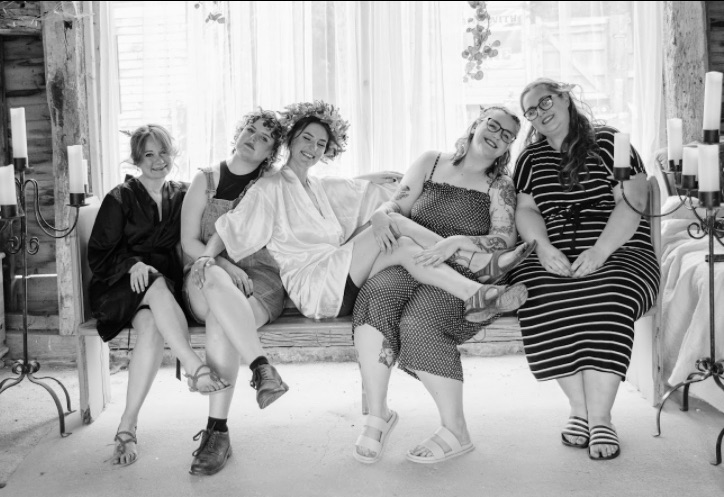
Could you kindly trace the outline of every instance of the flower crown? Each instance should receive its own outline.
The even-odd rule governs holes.
[[[282,115],[281,122],[287,135],[297,122],[302,119],[308,117],[314,117],[329,126],[332,134],[332,143],[327,154],[328,157],[334,158],[346,150],[348,137],[347,133],[350,125],[348,121],[344,120],[336,107],[323,101],[318,100],[313,102],[305,102],[297,103],[286,106],[284,110],[279,113]]]

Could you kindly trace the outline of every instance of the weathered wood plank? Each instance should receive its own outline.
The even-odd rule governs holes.
[[[42,29],[46,68],[47,95],[52,127],[53,159],[53,170],[57,180],[54,194],[55,204],[55,225],[66,226],[70,219],[70,211],[65,208],[68,194],[68,177],[67,146],[88,142],[88,120],[86,103],[85,48],[83,15],[92,15],[92,12],[83,12],[83,7],[88,2],[62,2],[42,1],[40,5],[44,21]],[[56,243],[56,253],[58,280],[59,329],[61,334],[72,334],[80,320],[81,304],[76,296],[81,294],[73,266],[71,247],[77,243],[76,234],[72,233]]]
[[[664,37],[667,41],[664,45],[664,70],[665,118],[685,116],[683,127],[683,138],[686,143],[700,138],[703,115],[702,103],[704,90],[703,78],[708,66],[708,53],[706,43],[706,24],[703,1],[666,1],[664,5]],[[662,143],[666,142],[666,136],[662,136]]]

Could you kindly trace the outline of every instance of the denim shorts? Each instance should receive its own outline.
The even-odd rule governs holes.
[[[245,271],[253,283],[253,295],[269,314],[269,322],[275,321],[281,314],[284,307],[285,291],[280,277],[278,268],[266,249],[262,250],[240,261],[236,265]],[[194,313],[190,304],[188,287],[191,285],[190,264],[186,269],[183,286],[183,298],[188,314],[199,323],[203,324],[206,319],[202,316],[198,316]]]

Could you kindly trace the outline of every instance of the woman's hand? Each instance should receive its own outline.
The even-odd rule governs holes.
[[[402,180],[403,174],[397,172],[391,171],[384,171],[380,172],[361,175],[357,176],[356,178],[366,180],[377,184],[398,183]]]
[[[566,256],[558,249],[549,243],[547,244],[539,244],[537,246],[536,252],[541,263],[544,269],[553,274],[570,277],[572,274],[571,265]]]
[[[580,278],[592,273],[600,268],[604,264],[607,259],[606,254],[600,249],[595,246],[593,246],[580,254],[573,263],[571,267],[572,273],[572,277],[576,278]]]
[[[450,258],[460,247],[460,242],[454,236],[442,240],[427,249],[423,250],[415,255],[414,256],[415,263],[425,266],[431,266],[436,267]]]
[[[140,261],[132,266],[129,271],[130,277],[130,283],[132,290],[136,293],[141,293],[145,291],[149,284],[149,273],[157,273],[158,271],[154,268]]]
[[[191,282],[199,288],[202,288],[205,281],[205,272],[206,268],[217,263],[214,258],[209,256],[201,256],[194,262],[191,268]]]
[[[225,270],[230,277],[234,285],[243,292],[246,297],[249,298],[253,295],[253,281],[249,277],[245,271],[229,261],[223,264],[219,263],[218,265]]]
[[[394,233],[399,231],[396,226],[395,223],[388,213],[379,211],[376,211],[372,216],[370,222],[374,236],[382,253],[386,253],[391,252],[398,247],[397,239]]]

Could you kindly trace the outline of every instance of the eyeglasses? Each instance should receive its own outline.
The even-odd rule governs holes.
[[[524,116],[528,121],[532,121],[538,117],[540,111],[545,111],[550,109],[553,105],[553,98],[550,94],[539,101],[538,105],[530,107],[525,111]]]
[[[516,135],[512,132],[502,127],[499,122],[489,117],[487,120],[486,125],[488,130],[494,133],[500,132],[501,139],[507,144],[511,144],[516,138]]]

